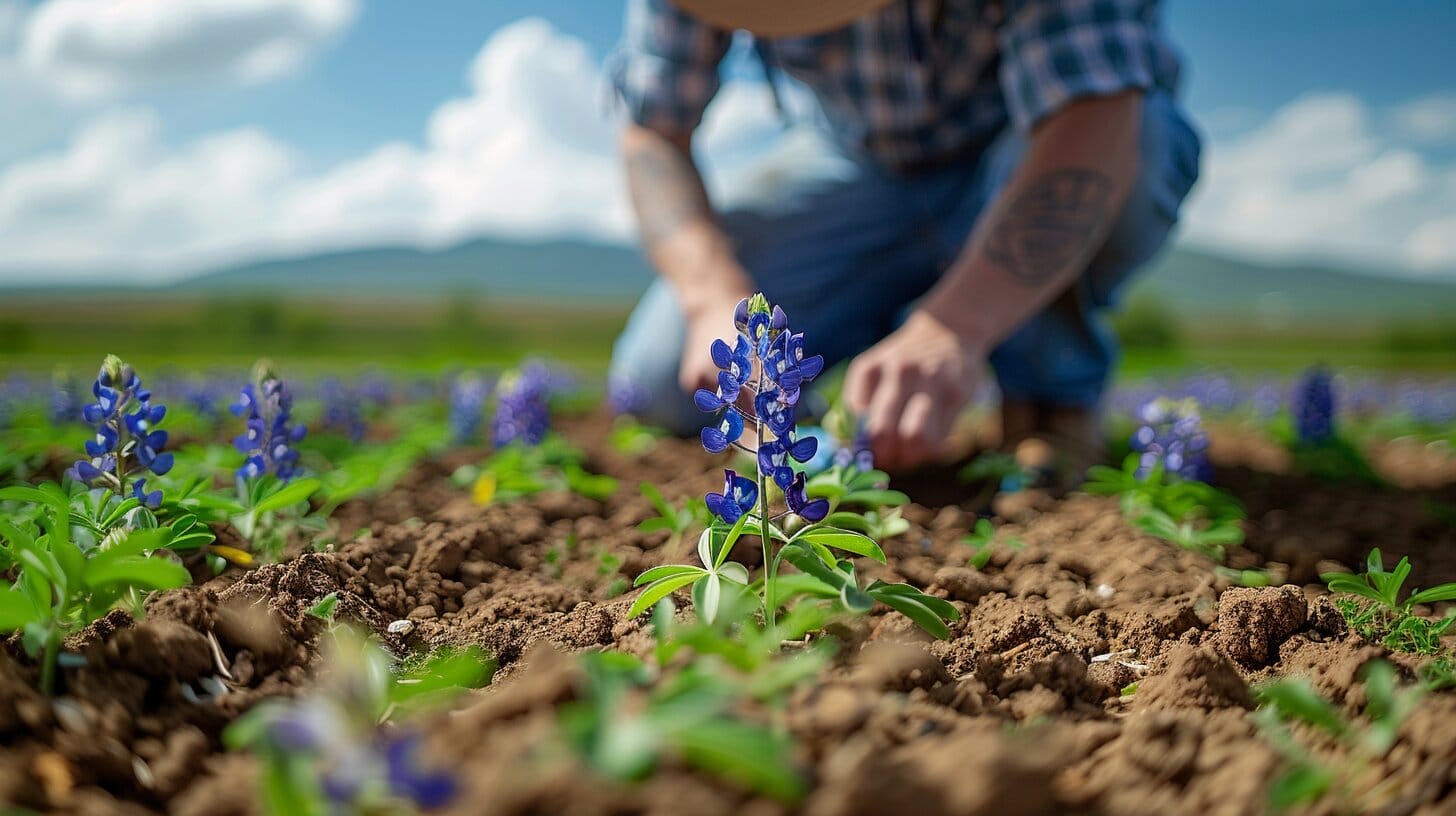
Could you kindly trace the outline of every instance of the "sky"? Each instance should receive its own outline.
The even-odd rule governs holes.
[[[621,30],[621,4],[603,0],[0,0],[0,281],[85,279],[104,271],[158,280],[243,261],[380,245],[443,246],[481,236],[529,239],[567,236],[629,244],[634,232],[612,144],[619,120],[603,81],[603,66]],[[1164,4],[1167,28],[1187,58],[1184,101],[1207,138],[1202,179],[1185,211],[1180,242],[1258,261],[1331,263],[1404,275],[1456,277],[1456,2],[1431,0],[1373,4],[1366,0],[1182,0]],[[756,72],[735,69],[708,113],[700,143],[713,192],[726,199],[749,194],[775,161],[801,160],[814,152],[810,143],[782,145],[780,123]]]

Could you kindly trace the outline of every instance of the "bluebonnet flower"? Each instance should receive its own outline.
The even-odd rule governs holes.
[[[852,467],[865,472],[874,470],[874,461],[867,430],[864,425],[860,423],[850,444],[839,449],[835,455],[835,464],[840,467]]]
[[[271,474],[286,483],[298,473],[300,454],[295,446],[307,435],[306,426],[292,423],[292,393],[267,361],[260,361],[255,367],[252,381],[241,389],[239,401],[231,407],[232,413],[245,419],[245,432],[234,440],[234,446],[247,457],[236,473],[240,479],[248,480]]]
[[[479,432],[484,416],[484,409],[490,393],[490,383],[482,376],[475,373],[463,373],[454,377],[450,384],[448,423],[455,444],[467,444],[475,440]]]
[[[1208,442],[1196,403],[1188,399],[1176,401],[1160,398],[1145,403],[1140,409],[1138,416],[1141,424],[1130,439],[1131,449],[1140,455],[1136,476],[1143,480],[1160,464],[1164,472],[1192,481],[1209,481],[1213,473],[1207,455]]]
[[[53,424],[60,425],[83,421],[82,412],[82,407],[75,381],[69,376],[57,375],[52,382],[50,416]]]
[[[708,493],[704,498],[710,511],[730,524],[735,523],[746,512],[752,510],[758,499],[758,489],[753,480],[739,475],[732,469],[725,469],[725,485],[722,493]]]
[[[323,407],[321,422],[323,428],[340,433],[356,444],[363,440],[367,427],[364,417],[363,408],[364,399],[370,399],[365,396],[363,390],[353,391],[337,378],[329,377],[319,383],[319,397]]]
[[[694,395],[695,405],[704,412],[718,415],[717,421],[703,429],[700,436],[703,447],[711,453],[720,453],[731,447],[750,450],[738,441],[748,427],[755,429],[759,473],[787,491],[793,483],[795,474],[789,459],[802,463],[811,461],[818,448],[817,438],[807,434],[800,436],[796,430],[796,414],[802,387],[820,373],[825,365],[822,356],[805,357],[803,334],[789,331],[787,316],[779,306],[771,307],[761,293],[736,305],[734,320],[739,333],[732,345],[716,339],[709,350],[713,361],[720,370],[716,392],[700,388]],[[737,505],[727,500],[731,490],[726,488],[724,494],[709,494],[710,508],[716,505],[715,514],[731,523],[753,506],[734,512]],[[752,411],[739,406],[744,393],[751,395]]]
[[[1302,444],[1317,445],[1325,443],[1334,436],[1334,423],[1335,401],[1332,376],[1328,369],[1316,366],[1305,372],[1291,394],[1291,408],[1297,440]]]
[[[650,407],[651,393],[630,377],[619,374],[609,378],[607,385],[607,408],[613,416],[618,416],[640,414]]]
[[[79,460],[66,472],[69,477],[88,486],[108,489],[120,496],[133,496],[153,510],[161,505],[161,490],[146,491],[146,478],[137,478],[147,472],[160,476],[169,472],[174,464],[173,455],[163,451],[168,438],[167,432],[154,427],[165,417],[166,407],[151,402],[151,392],[145,389],[132,367],[111,354],[104,361],[91,391],[97,402],[82,407],[81,414],[85,422],[95,427],[96,436],[84,444],[88,458]]]
[[[540,445],[549,429],[549,400],[553,390],[553,375],[545,365],[538,362],[526,363],[519,371],[502,379],[497,388],[498,396],[491,429],[493,443],[498,448],[517,442],[530,446]]]
[[[448,773],[428,769],[421,760],[421,735],[407,727],[363,734],[351,720],[342,699],[314,696],[277,709],[268,722],[266,736],[272,749],[296,757],[307,757],[316,761],[318,787],[330,802],[350,813],[357,807],[380,806],[382,798],[408,802],[420,809],[430,810],[445,806],[458,792],[458,781]]]
[[[820,498],[809,500],[806,494],[806,478],[803,472],[796,474],[790,485],[785,491],[786,504],[791,512],[812,523],[823,520],[827,516],[829,509],[828,499]]]

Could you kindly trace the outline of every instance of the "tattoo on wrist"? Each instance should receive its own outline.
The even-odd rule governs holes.
[[[986,256],[1011,274],[1014,279],[1029,287],[1036,287],[1055,277],[1083,255],[1088,245],[1109,218],[1113,187],[1111,179],[1103,173],[1081,168],[1070,168],[1048,172],[1035,178],[1010,202],[993,227],[984,249]]]
[[[692,221],[711,218],[711,210],[701,179],[690,158],[676,147],[665,145],[636,149],[625,157],[626,172],[643,244],[650,247],[669,237],[684,225]]]

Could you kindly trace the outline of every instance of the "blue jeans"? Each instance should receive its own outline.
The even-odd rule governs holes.
[[[895,330],[914,301],[927,292],[961,252],[980,215],[1010,178],[1028,145],[1025,134],[1008,129],[975,156],[911,174],[897,174],[865,162],[837,161],[837,173],[779,176],[764,203],[727,211],[721,220],[742,264],[771,302],[782,305],[796,329],[805,332],[809,352],[823,354],[828,365],[853,357]],[[1116,341],[1104,315],[1122,283],[1163,246],[1198,172],[1199,139],[1170,95],[1156,92],[1144,97],[1138,179],[1106,242],[1074,286],[995,348],[989,359],[1003,396],[1049,404],[1097,406],[1116,360]],[[684,318],[671,289],[659,280],[644,294],[615,345],[609,376],[630,382],[651,398],[644,419],[686,435],[701,427],[705,420],[677,384],[685,330]],[[686,351],[706,355],[707,348]]]

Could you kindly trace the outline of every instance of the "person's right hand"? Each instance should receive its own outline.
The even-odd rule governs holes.
[[[746,292],[739,294],[726,290],[720,293],[705,297],[686,310],[686,331],[678,382],[684,392],[690,395],[700,388],[716,391],[719,371],[711,357],[710,348],[714,340],[721,339],[733,347],[738,333],[733,321],[734,310],[739,302],[752,293]]]

